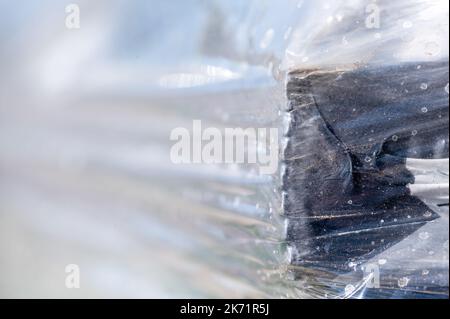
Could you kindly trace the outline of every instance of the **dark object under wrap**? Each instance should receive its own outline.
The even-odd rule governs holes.
[[[349,262],[362,263],[399,242],[429,222],[438,219],[439,215],[411,193],[408,185],[415,184],[414,176],[405,165],[408,158],[432,159],[442,159],[449,157],[448,120],[448,62],[379,67],[364,67],[349,71],[330,71],[312,70],[291,72],[288,77],[287,90],[290,117],[286,148],[283,181],[283,207],[289,221],[287,235],[289,244],[293,249],[292,264],[301,267],[312,268],[335,274],[341,274],[347,272]]]

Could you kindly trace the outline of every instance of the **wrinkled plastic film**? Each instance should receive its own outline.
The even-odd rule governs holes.
[[[448,297],[448,4],[443,1],[248,1],[240,4],[226,1],[131,1],[80,1],[82,27],[74,32],[64,29],[51,1],[14,9],[12,1],[0,4],[2,47],[0,54],[2,71],[0,131],[1,159],[1,275],[0,295],[10,297],[43,297],[66,296],[96,297],[377,298]],[[203,127],[274,127],[279,129],[279,168],[274,175],[261,175],[259,164],[235,165],[174,165],[170,160],[170,133],[176,126],[191,129],[193,120],[201,120]],[[81,265],[83,289],[67,291],[57,276],[69,262]],[[36,28],[31,17],[36,14],[46,22]]]

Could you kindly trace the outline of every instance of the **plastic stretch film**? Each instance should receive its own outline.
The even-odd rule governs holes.
[[[53,0],[6,1],[0,1],[0,297],[270,298],[448,298],[449,238],[448,205],[448,91],[448,2],[443,0],[280,0],[220,1],[77,0],[80,17],[78,29],[66,25],[66,2]],[[228,128],[275,128],[278,136],[255,136],[247,142],[254,143],[258,156],[267,150],[257,142],[265,139],[275,144],[278,157],[273,174],[261,174],[264,165],[257,163],[174,163],[170,156],[173,143],[170,137],[176,128],[185,128],[192,134],[200,121],[202,130],[211,127],[223,132]],[[66,289],[65,266],[79,266],[81,288]]]

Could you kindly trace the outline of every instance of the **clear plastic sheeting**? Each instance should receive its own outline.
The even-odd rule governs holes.
[[[448,3],[441,1],[361,1],[315,2],[303,1],[301,7],[316,8],[295,31],[285,51],[284,68],[288,70],[287,83],[288,104],[286,115],[288,126],[284,165],[281,169],[283,178],[283,211],[288,220],[287,239],[294,275],[315,297],[351,298],[448,298],[448,40]]]
[[[330,274],[345,274],[350,269],[365,273],[370,283],[357,282],[351,295],[382,297],[446,296],[448,288],[448,250],[445,243],[448,238],[448,144],[448,93],[444,90],[448,80],[448,63],[422,64],[419,70],[415,64],[384,67],[368,66],[351,71],[340,71],[291,73],[288,83],[290,126],[285,154],[283,185],[284,212],[289,222],[287,238],[292,251],[292,263],[299,267],[317,270]],[[429,84],[426,90],[420,86],[425,82]],[[303,278],[303,270],[298,270],[298,276]]]
[[[389,1],[353,0],[237,1],[79,0],[80,28],[67,28],[64,0],[23,1],[0,1],[0,297],[305,298],[375,298],[448,297],[448,2],[439,0]],[[200,120],[204,128],[278,128],[280,165],[273,175],[261,175],[260,164],[175,164],[170,160],[171,132],[178,127],[192,129],[193,120]],[[81,288],[67,290],[65,266],[78,264],[81,274]]]

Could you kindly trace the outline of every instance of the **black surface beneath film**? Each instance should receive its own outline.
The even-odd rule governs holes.
[[[418,198],[410,194],[407,184],[414,184],[414,177],[405,164],[407,158],[430,159],[449,158],[448,114],[448,62],[434,63],[408,64],[384,67],[365,67],[349,71],[329,71],[311,70],[291,72],[288,78],[287,93],[289,104],[290,122],[285,153],[285,166],[283,178],[284,210],[289,220],[287,235],[289,243],[293,248],[292,264],[326,271],[337,274],[347,272],[349,260],[358,263],[366,261],[401,241],[427,223],[440,217]]]

